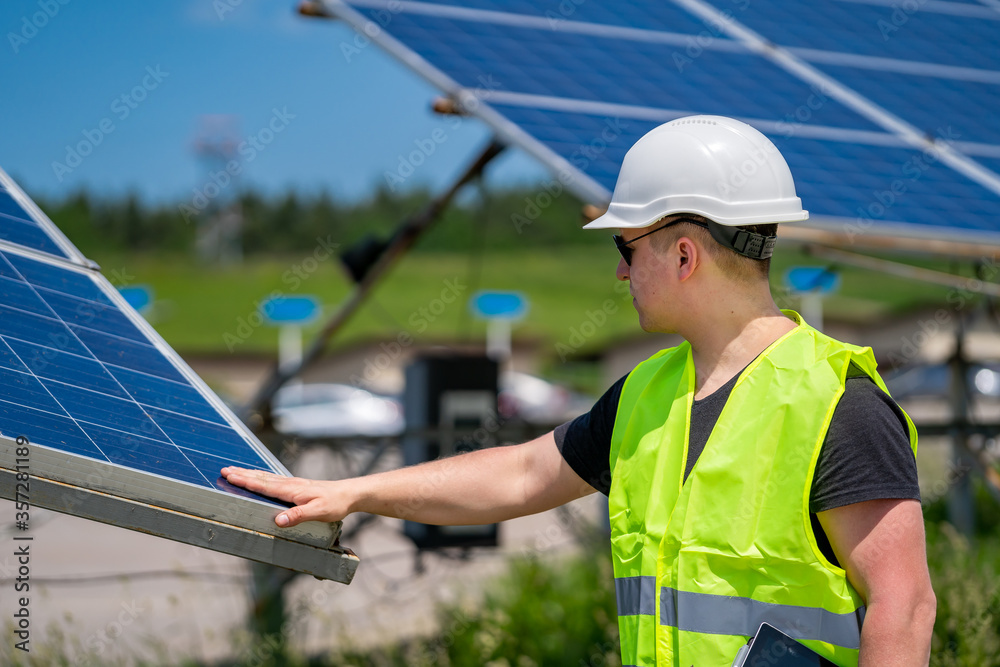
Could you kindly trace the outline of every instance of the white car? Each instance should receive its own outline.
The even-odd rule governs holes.
[[[501,375],[499,381],[499,409],[501,416],[507,418],[516,417],[533,424],[552,425],[562,423],[590,410],[593,400],[538,377],[518,372],[509,372]]]
[[[273,402],[273,414],[276,428],[279,432],[310,437],[385,436],[401,434],[405,427],[402,404],[395,398],[379,395],[351,385],[330,383],[288,385],[278,391]]]

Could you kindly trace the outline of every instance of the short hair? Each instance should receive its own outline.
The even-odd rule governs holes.
[[[769,277],[770,259],[753,259],[742,255],[716,241],[706,228],[686,222],[682,222],[666,230],[666,234],[653,236],[658,249],[664,250],[682,236],[690,236],[697,240],[723,272],[739,283],[749,285],[762,279],[766,281]],[[768,236],[775,236],[777,232],[777,223],[738,226],[737,229]],[[683,214],[683,217],[707,224],[711,220],[696,214]]]

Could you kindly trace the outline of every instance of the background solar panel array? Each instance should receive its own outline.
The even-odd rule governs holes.
[[[128,308],[105,280],[93,270],[58,260],[43,260],[7,247],[0,250],[0,434],[13,438],[24,435],[34,444],[237,495],[273,502],[232,486],[220,478],[219,469],[230,464],[281,472],[261,445],[212,404],[202,389],[194,385],[179,367],[123,309]],[[0,240],[62,258],[69,257],[52,238],[52,224],[30,215],[22,193],[12,193],[14,186],[6,179],[8,188],[0,192]]]
[[[345,3],[364,19],[372,20],[431,67],[466,89],[477,89],[487,105],[588,176],[597,185],[584,194],[607,201],[625,152],[643,133],[672,117],[697,113],[732,115],[757,125],[778,145],[792,168],[800,196],[814,217],[862,219],[864,224],[893,223],[892,233],[1000,242],[1000,194],[909,145],[877,123],[841,103],[688,11],[681,3],[658,0],[609,1],[431,0],[422,3],[364,0]],[[903,6],[886,0],[826,0],[808,3],[789,0],[710,0],[708,4],[929,136],[947,139],[951,146],[993,172],[1000,167],[1000,127],[994,116],[1000,105],[1000,11],[983,4],[937,0]],[[618,134],[609,142],[609,119],[614,122]],[[891,201],[882,193],[897,189]],[[335,13],[340,3],[328,2]]]

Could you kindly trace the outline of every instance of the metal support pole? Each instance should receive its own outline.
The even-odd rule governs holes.
[[[967,427],[969,420],[968,371],[969,365],[964,356],[964,328],[960,320],[956,335],[956,348],[950,361],[951,379],[951,405],[953,417],[951,433],[953,465],[958,470],[971,470],[975,464],[968,450],[968,436]],[[974,504],[970,475],[966,474],[955,480],[947,499],[947,511],[949,522],[964,535],[971,536],[975,527]]]
[[[909,279],[916,280],[995,297],[1000,296],[1000,284],[977,280],[893,261],[817,245],[805,245],[804,250],[807,254],[833,262],[897,276]]]
[[[275,393],[290,379],[321,357],[330,340],[353,316],[379,281],[424,232],[428,230],[462,187],[479,176],[490,161],[503,151],[505,145],[494,139],[451,187],[432,201],[422,210],[402,223],[397,229],[384,252],[353,290],[337,311],[328,320],[298,364],[284,368],[276,364],[268,378],[240,413],[240,417],[256,432],[270,425],[270,402]]]

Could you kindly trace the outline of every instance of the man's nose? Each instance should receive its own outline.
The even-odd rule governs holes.
[[[617,267],[616,272],[616,276],[618,280],[626,281],[630,279],[630,268],[623,258],[620,258]]]

